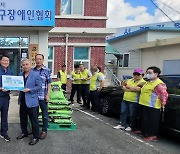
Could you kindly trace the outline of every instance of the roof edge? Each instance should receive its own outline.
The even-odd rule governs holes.
[[[128,34],[118,36],[114,38],[107,40],[108,43],[111,43],[118,40],[130,37],[141,34],[142,33],[149,31],[175,31],[173,32],[179,31],[180,33],[180,28],[167,27],[163,28],[152,27],[149,27],[145,28],[132,32]]]

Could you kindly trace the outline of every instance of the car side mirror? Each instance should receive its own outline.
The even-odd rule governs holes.
[[[180,88],[180,82],[177,87],[179,90]]]

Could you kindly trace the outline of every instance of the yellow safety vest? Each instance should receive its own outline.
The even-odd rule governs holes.
[[[60,72],[60,76],[62,84],[66,84],[67,82],[67,75],[66,70],[64,73],[61,69],[59,72]]]
[[[123,100],[131,102],[135,102],[138,103],[139,99],[139,92],[124,92]],[[127,85],[129,85],[133,87],[136,87],[140,84],[146,81],[142,78],[142,79],[136,82],[135,83],[134,79],[130,79],[127,81]]]
[[[80,73],[80,78],[87,79],[88,77],[88,70],[86,69],[82,72],[81,70]],[[88,84],[88,81],[85,81],[81,80],[81,84]]]
[[[96,85],[97,82],[99,73],[97,73],[93,75],[92,76],[90,80],[90,91],[93,91],[97,90],[97,83]]]
[[[73,79],[80,79],[80,73],[78,74],[73,71],[71,72]],[[79,80],[73,80],[73,84],[81,84],[81,81]]]
[[[150,107],[158,109],[160,109],[162,104],[160,100],[154,91],[155,87],[158,85],[163,83],[164,82],[159,79],[158,79],[153,82],[148,82],[142,87],[141,91],[139,104]]]

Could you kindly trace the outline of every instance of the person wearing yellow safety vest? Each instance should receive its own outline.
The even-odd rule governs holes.
[[[80,77],[81,81],[80,90],[80,94],[82,98],[83,102],[83,107],[85,107],[90,108],[89,99],[89,82],[90,78],[92,75],[89,70],[86,69],[83,64],[81,64],[79,65],[80,71]]]
[[[67,77],[66,69],[66,65],[62,65],[62,69],[60,70],[59,71],[57,75],[58,80],[62,82],[62,88],[65,92],[66,91]]]
[[[81,82],[80,77],[80,72],[79,65],[76,65],[75,68],[75,70],[71,72],[70,77],[71,82],[72,80],[72,86],[71,93],[69,101],[73,102],[72,103],[73,105],[74,100],[73,99],[76,92],[77,92],[77,103],[81,104],[80,101],[80,86]]]
[[[146,141],[156,141],[157,139],[157,134],[159,129],[160,115],[160,111],[163,106],[163,109],[165,105],[168,97],[167,88],[164,82],[157,77],[160,75],[161,71],[158,67],[152,66],[153,67],[149,67],[146,71],[146,75],[148,82],[147,80],[146,84],[142,87],[140,96],[139,103],[142,107],[142,116],[141,127],[145,142]]]
[[[99,112],[100,108],[99,101],[99,90],[100,92],[104,84],[104,81],[102,77],[97,71],[98,70],[97,66],[92,66],[91,69],[92,77],[90,79],[90,98],[91,106],[91,110],[95,112]]]
[[[136,124],[137,112],[139,99],[139,95],[141,88],[139,85],[140,85],[146,81],[143,78],[143,74],[144,76],[143,70],[140,68],[136,68],[133,73],[133,78],[128,80],[127,82],[122,82],[122,87],[124,91],[123,101],[122,102],[121,107],[120,124],[120,125],[113,127],[116,129],[122,129],[126,131],[130,131],[135,129]],[[128,115],[129,117],[129,123],[128,120]]]
[[[100,66],[97,66],[99,75],[101,75],[104,81],[104,77],[105,79],[103,72],[102,74],[102,70]]]

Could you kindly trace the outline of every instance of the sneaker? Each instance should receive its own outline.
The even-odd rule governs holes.
[[[15,139],[20,140],[24,138],[29,136],[28,135],[28,134],[21,134]]]
[[[2,136],[4,135],[0,135],[0,137],[6,141],[7,142],[11,141],[10,140],[10,137],[7,135]]]
[[[157,136],[148,136],[150,137],[145,137],[143,138],[145,142],[146,141],[158,141]]]
[[[35,138],[31,139],[31,142],[30,140],[29,145],[35,145],[38,141],[39,143],[39,139],[33,139]]]
[[[112,128],[116,129],[124,129],[125,127],[121,125],[118,125]]]
[[[132,131],[132,128],[131,127],[127,127],[126,129],[125,127],[125,131]]]

